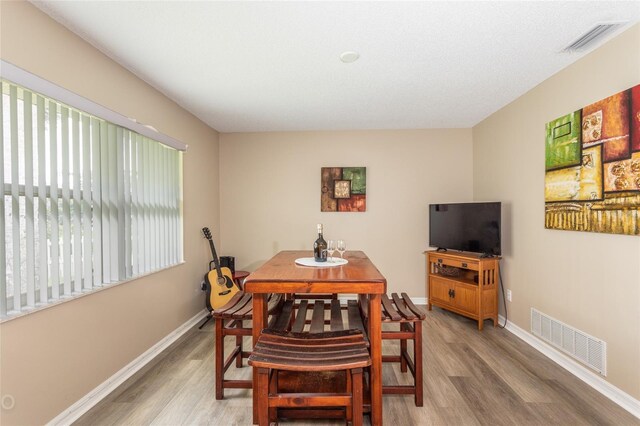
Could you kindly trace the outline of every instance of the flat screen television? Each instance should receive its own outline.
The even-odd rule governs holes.
[[[441,249],[464,251],[481,253],[485,255],[501,255],[501,202],[481,202],[473,203],[429,204],[429,246]]]

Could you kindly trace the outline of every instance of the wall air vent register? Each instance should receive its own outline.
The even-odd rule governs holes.
[[[555,319],[533,308],[531,310],[531,333],[538,337],[584,364],[604,376],[606,376],[606,342],[600,340]]]

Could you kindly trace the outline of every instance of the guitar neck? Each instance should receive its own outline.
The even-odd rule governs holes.
[[[219,263],[219,259],[216,252],[214,244],[212,239],[209,239],[209,242],[215,268],[218,274],[218,276],[222,276],[222,274]]]

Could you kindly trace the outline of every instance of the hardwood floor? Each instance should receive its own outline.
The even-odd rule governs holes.
[[[505,330],[491,327],[487,321],[483,332],[478,332],[474,321],[435,308],[427,314],[423,329],[425,394],[424,407],[415,407],[412,395],[384,395],[384,424],[393,425],[640,425],[640,421]],[[202,424],[226,425],[252,425],[251,390],[226,389],[224,401],[216,401],[214,395],[213,321],[202,329],[193,328],[149,365],[128,380],[77,421],[78,425],[147,424],[156,425]],[[397,365],[383,364],[383,378],[385,383],[409,384],[410,373],[400,373]],[[251,369],[230,367],[228,378],[250,378]],[[400,346],[394,341],[384,341],[385,353],[392,353]],[[300,424],[344,424],[344,422],[308,421]]]

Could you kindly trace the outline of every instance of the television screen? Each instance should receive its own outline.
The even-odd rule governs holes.
[[[429,208],[429,246],[438,248],[472,252],[493,255],[501,255],[501,247],[500,231],[501,225],[501,202],[485,202],[479,203],[431,204]]]

